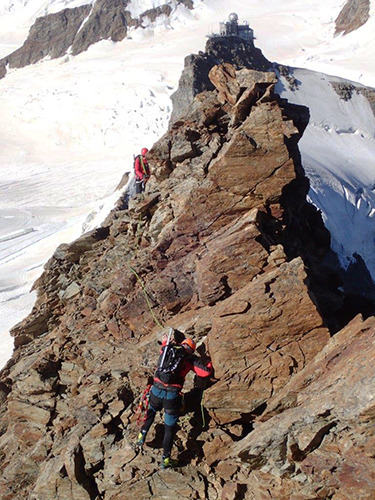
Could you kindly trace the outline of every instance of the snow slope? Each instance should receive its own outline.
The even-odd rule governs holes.
[[[354,92],[350,100],[343,100],[335,92],[331,82],[340,82],[340,79],[302,69],[295,69],[292,76],[300,83],[295,90],[291,90],[285,78],[281,77],[276,89],[280,94],[291,102],[308,106],[310,110],[310,121],[299,143],[304,169],[310,180],[311,188],[309,194],[311,201],[321,210],[324,222],[331,234],[331,245],[338,255],[343,267],[346,268],[353,259],[353,254],[358,253],[363,257],[372,276],[375,281],[375,117],[367,99],[362,95]]]
[[[268,59],[289,65],[304,67],[335,74],[375,86],[374,29],[374,0],[371,9],[372,16],[367,25],[345,37],[334,38],[334,21],[346,1],[341,0],[313,1],[304,4],[293,0],[233,0],[229,6],[222,0],[195,0],[193,12],[170,1],[174,9],[171,19],[160,18],[152,25],[145,19],[143,30],[132,31],[129,39],[117,44],[104,40],[76,57],[68,56],[55,60],[46,60],[29,67],[10,71],[0,82],[0,324],[0,367],[13,350],[8,329],[29,312],[35,297],[27,292],[58,244],[74,239],[87,229],[104,217],[119,195],[114,191],[124,171],[131,169],[133,155],[143,146],[150,147],[166,130],[171,106],[169,96],[176,88],[185,56],[204,49],[207,33],[218,30],[218,24],[234,10],[254,28],[257,44]],[[358,242],[373,249],[373,241],[363,242],[362,230],[370,234],[373,200],[371,193],[372,117],[359,96],[345,106],[328,86],[319,87],[320,75],[310,75],[302,71],[296,76],[303,82],[298,92],[280,89],[294,101],[309,99],[318,110],[303,140],[303,158],[312,180],[311,197],[315,203],[321,203],[335,233],[335,247],[350,255]],[[0,0],[0,58],[18,48],[25,40],[29,28],[37,16],[86,3],[80,0]],[[160,0],[133,0],[128,9],[135,15],[164,2]],[[357,240],[346,237],[340,216],[347,217],[348,211],[359,234]],[[326,105],[320,110],[319,91],[332,106],[331,112],[326,117]],[[369,225],[358,223],[357,211],[369,219]],[[347,110],[357,122],[345,123]],[[320,89],[315,96],[309,84]]]

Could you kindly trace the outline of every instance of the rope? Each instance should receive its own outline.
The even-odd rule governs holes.
[[[136,271],[128,264],[130,269],[136,277],[137,280],[140,284],[142,288],[146,301],[147,304],[151,314],[156,325],[163,329],[164,328],[155,315],[154,311],[152,310],[152,306],[146,290],[145,287],[144,283],[141,279]]]
[[[205,418],[204,413],[204,408],[203,404],[204,392],[202,395],[201,403],[200,407],[201,406],[202,423],[202,428],[205,428],[206,426]]]
[[[137,425],[141,427],[145,421],[147,417],[147,412],[149,404],[149,398],[151,387],[151,385],[148,385],[144,391],[142,395],[139,403],[137,409],[138,416],[137,419]]]
[[[160,323],[155,315],[154,311],[152,310],[152,306],[143,281],[135,270],[135,269],[130,266],[130,264],[128,264],[129,268],[133,273],[140,284],[148,306],[150,312],[156,325],[160,327],[160,328],[164,328],[162,324]],[[201,405],[202,424],[202,428],[205,428],[206,424],[204,412],[203,400],[204,396],[204,389],[203,392],[200,407]]]
[[[135,251],[137,252],[139,248],[139,242],[140,238],[139,237],[141,233],[139,230],[140,228],[141,218],[141,214],[140,214],[137,222],[137,226],[135,235],[136,239]]]

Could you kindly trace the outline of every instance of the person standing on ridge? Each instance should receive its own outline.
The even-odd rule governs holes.
[[[156,416],[156,412],[164,409],[164,425],[163,454],[161,468],[172,468],[178,466],[178,461],[170,457],[172,447],[177,428],[178,419],[182,408],[182,396],[181,392],[186,376],[189,371],[193,371],[196,375],[203,378],[208,377],[212,374],[212,362],[206,364],[194,354],[196,347],[195,343],[191,338],[187,338],[182,341],[180,345],[170,342],[169,338],[163,340],[158,363],[150,393],[149,403],[147,413],[136,443],[139,447],[143,446],[147,434]]]
[[[135,156],[134,167],[136,183],[136,194],[142,193],[145,189],[146,184],[150,176],[150,170],[148,162],[145,155],[149,152],[147,148],[142,148],[141,153],[142,154]]]

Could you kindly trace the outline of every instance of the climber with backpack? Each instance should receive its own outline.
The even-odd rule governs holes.
[[[145,189],[146,184],[150,176],[150,170],[148,162],[145,155],[149,152],[147,148],[142,148],[141,154],[136,156],[134,160],[134,168],[136,187],[136,194],[142,193]]]
[[[173,329],[170,329],[168,337],[163,340],[158,363],[150,393],[147,412],[136,443],[139,447],[143,446],[147,434],[155,418],[157,411],[164,409],[164,427],[163,452],[161,468],[172,468],[178,466],[178,461],[170,457],[172,447],[182,406],[182,396],[181,392],[186,376],[189,371],[193,371],[198,377],[208,378],[212,373],[212,366],[211,362],[203,363],[194,353],[196,346],[194,341],[190,338],[185,338],[179,345],[172,339]]]

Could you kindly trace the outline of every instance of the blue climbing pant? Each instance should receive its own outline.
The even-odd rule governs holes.
[[[148,409],[145,421],[141,429],[142,433],[146,434],[154,421],[157,411],[164,409],[164,427],[165,429],[163,441],[163,457],[169,457],[171,452],[172,447],[177,428],[177,424],[182,405],[182,396],[177,388],[175,390],[158,388],[154,384],[151,389]]]

